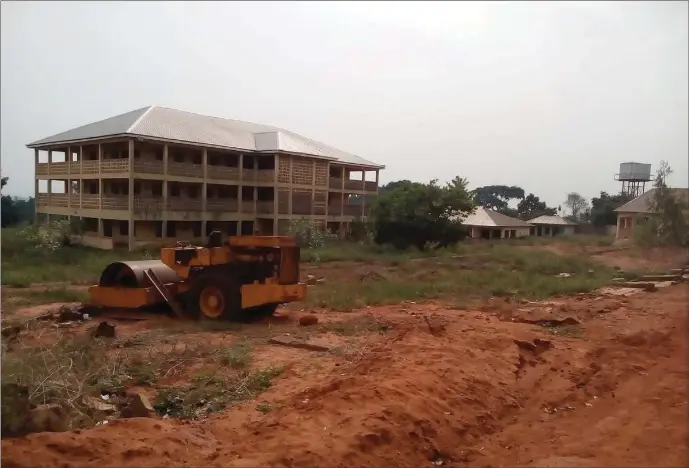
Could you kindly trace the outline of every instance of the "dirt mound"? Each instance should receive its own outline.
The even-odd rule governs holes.
[[[363,356],[355,361],[341,360],[325,374],[315,377],[317,371],[289,371],[266,395],[276,401],[276,409],[265,414],[255,411],[255,404],[245,403],[201,421],[184,423],[170,420],[140,419],[120,420],[89,430],[60,433],[43,433],[3,442],[2,462],[11,467],[208,466],[239,467],[268,466],[500,466],[687,466],[684,446],[687,435],[686,295],[683,287],[675,286],[661,292],[631,297],[626,307],[595,315],[581,325],[582,338],[560,337],[537,325],[500,321],[498,313],[434,309],[434,320],[443,324],[442,333],[435,333],[424,318],[428,305],[370,309],[368,314],[385,316],[391,330],[375,341]],[[598,307],[594,300],[562,299],[577,308]],[[289,386],[299,380],[301,387]]]

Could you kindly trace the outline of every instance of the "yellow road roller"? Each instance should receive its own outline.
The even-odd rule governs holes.
[[[120,309],[136,309],[165,304],[179,317],[189,317],[216,320],[241,321],[255,315],[272,314],[279,304],[303,300],[306,296],[306,284],[299,282],[299,247],[295,238],[286,236],[235,236],[224,239],[221,232],[215,231],[210,234],[207,245],[197,246],[179,241],[176,246],[161,248],[160,260],[114,262],[107,266],[100,277],[99,284],[89,288],[90,306]]]

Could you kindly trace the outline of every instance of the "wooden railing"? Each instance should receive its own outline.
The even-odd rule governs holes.
[[[262,201],[257,201],[256,207],[256,211],[257,213],[266,214],[273,214],[274,212],[274,201],[272,200],[260,200]]]
[[[213,179],[227,180],[238,181],[240,178],[240,173],[238,167],[216,166],[209,165],[207,171],[208,178]]]
[[[133,201],[134,203],[134,211],[138,213],[142,213],[141,212],[150,214],[161,213],[164,208],[164,201],[162,197],[135,197]]]
[[[191,211],[200,212],[202,209],[202,201],[200,198],[196,199],[192,199],[175,197],[170,197],[167,201],[167,209],[175,211]]]
[[[96,194],[87,194],[85,193],[81,195],[81,209],[98,209],[100,201],[100,196]]]
[[[48,194],[40,193],[39,193],[36,198],[36,204],[42,206],[48,205]]]
[[[342,178],[338,178],[330,177],[329,180],[329,188],[339,190],[341,190],[343,186],[343,180]]]
[[[128,173],[130,166],[128,158],[116,159],[90,160],[81,161],[44,163],[40,163],[35,166],[36,176],[62,177],[72,175],[92,175],[96,176],[100,174]],[[271,169],[260,170],[246,169],[240,170],[236,167],[218,166],[208,165],[207,170],[208,179],[220,180],[270,183],[275,181],[275,171]],[[177,162],[169,161],[167,175],[189,177],[203,177],[203,166],[199,164]],[[133,171],[138,173],[159,174],[164,174],[164,165],[162,161],[152,160],[135,160],[133,162]],[[340,183],[336,188],[341,188],[341,178]]]
[[[359,191],[363,190],[364,185],[362,181],[360,180],[356,180],[346,179],[344,182],[344,188],[347,190],[355,190]]]
[[[275,171],[272,169],[268,169],[264,170],[259,170],[255,171],[256,173],[256,181],[261,182],[274,182],[275,180]]]
[[[68,205],[68,195],[66,194],[51,194],[50,199],[50,206],[61,207],[67,207]]]
[[[101,205],[102,209],[119,210],[125,210],[129,209],[129,196],[102,196],[101,199]]]
[[[37,176],[42,175],[48,175],[48,168],[49,164],[47,163],[37,163],[35,169],[35,173]]]
[[[251,182],[256,180],[257,175],[255,170],[251,169],[243,169],[242,172],[242,181],[247,181]]]
[[[162,161],[146,160],[134,160],[134,172],[141,173],[164,174],[164,165]]]
[[[241,212],[244,213],[254,213],[254,201],[252,200],[242,200],[241,207]]]
[[[334,204],[328,205],[327,211],[329,215],[338,216],[342,214],[342,208],[340,204],[338,203],[339,204]]]
[[[208,198],[207,201],[206,210],[214,212],[237,212],[239,204],[237,199],[229,198]]]
[[[345,204],[343,208],[343,214],[346,216],[360,216],[362,213],[362,206],[360,205],[347,205]]]
[[[184,163],[178,162],[168,162],[168,175],[184,176],[189,177],[203,177],[203,166],[199,164]]]
[[[53,162],[50,166],[50,173],[51,177],[56,176],[69,175],[70,162]]]
[[[110,174],[115,173],[129,173],[129,159],[106,159],[101,161],[100,162],[100,168],[102,173],[106,173]],[[52,174],[52,168],[51,170],[51,176]]]
[[[373,192],[377,192],[377,183],[374,181],[366,181],[365,184],[364,190],[366,191]]]
[[[100,165],[98,160],[84,160],[81,165],[81,175],[94,175],[99,174],[100,170]]]

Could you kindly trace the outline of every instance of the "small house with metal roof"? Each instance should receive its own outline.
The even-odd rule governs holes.
[[[617,214],[616,239],[630,239],[634,237],[636,226],[655,214],[652,202],[658,188],[653,188],[635,198],[614,210]],[[689,189],[685,188],[669,188],[670,193],[685,205],[685,209],[689,204]]]
[[[479,206],[461,222],[465,226],[469,229],[469,237],[473,238],[494,239],[515,238],[529,236],[531,225],[525,221],[505,215],[496,211]]]
[[[535,217],[527,222],[532,225],[530,234],[536,236],[546,236],[569,235],[573,235],[576,224],[565,219],[559,216],[544,216]]]

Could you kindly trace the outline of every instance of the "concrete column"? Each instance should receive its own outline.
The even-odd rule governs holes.
[[[34,224],[38,224],[38,209],[37,207],[39,191],[39,180],[37,175],[36,175],[38,167],[39,161],[39,150],[34,148],[35,170],[35,191],[34,198],[35,202],[34,219]]]
[[[292,192],[291,188],[289,188],[287,189],[288,201],[288,213],[291,217],[292,213]],[[277,207],[277,196],[276,198],[276,202],[275,207]],[[278,214],[276,210],[276,215]]]
[[[52,155],[52,149],[48,149],[48,179],[47,184],[48,184],[47,188],[48,198],[48,207],[52,207],[52,199],[51,201],[52,195],[52,181],[51,177]],[[49,218],[50,220],[49,214],[47,218],[49,222]]]
[[[99,197],[98,210],[102,210],[103,191],[104,187],[103,188],[102,169],[102,161],[103,149],[101,144],[98,144],[98,170],[99,192]]]
[[[258,190],[258,189],[256,185],[254,185],[253,196],[253,209],[254,217],[256,217],[257,213]],[[253,167],[254,171],[258,171],[258,161],[255,157]]]
[[[128,158],[129,188],[128,202],[129,210],[128,235],[128,245],[130,252],[135,248],[135,232],[134,209],[134,180],[133,176],[134,154],[134,140],[130,139],[128,142]]]
[[[378,194],[379,186],[379,170],[376,170],[375,173],[376,191]]]
[[[79,171],[80,175],[79,184],[79,203],[80,211],[82,208],[84,187],[83,162],[83,146],[80,145],[79,148]],[[83,214],[80,218],[83,219]]]
[[[67,201],[68,205],[67,206],[69,210],[71,207],[71,202],[72,186],[71,182],[73,181],[68,177],[67,181],[66,179],[65,187],[65,191],[67,195]]]
[[[162,187],[162,236],[165,240],[168,236],[167,230],[168,224],[168,182],[167,178],[168,170],[168,160],[169,148],[167,142],[163,146],[163,173],[164,177]]]
[[[202,190],[202,220],[201,225],[202,233],[202,239],[207,239],[206,229],[207,231],[207,189],[208,167],[208,160],[207,149],[203,149],[202,154],[203,179]]]
[[[316,175],[316,162],[314,159],[312,162],[312,170],[311,193],[311,206],[310,213],[312,219],[315,214],[315,197]],[[312,221],[313,223],[313,218]]]

